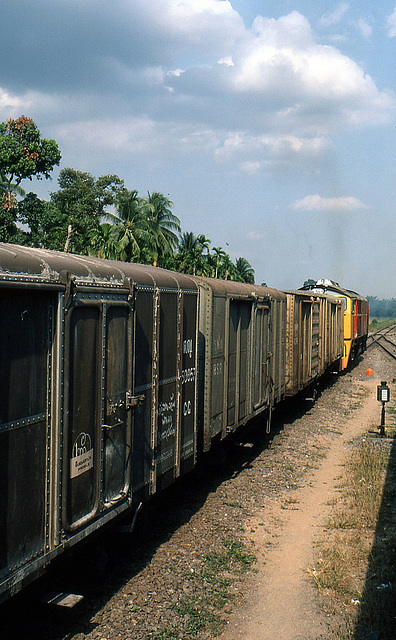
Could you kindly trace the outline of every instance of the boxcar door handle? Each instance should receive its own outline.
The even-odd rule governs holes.
[[[145,395],[136,396],[132,396],[129,391],[128,393],[127,391],[126,398],[126,405],[127,409],[129,409],[135,407],[144,402],[145,398]]]

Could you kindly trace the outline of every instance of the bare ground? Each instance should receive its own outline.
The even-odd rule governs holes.
[[[377,384],[370,382],[352,382],[361,389],[367,389],[367,397],[330,444],[325,457],[318,468],[310,473],[306,484],[295,491],[288,505],[277,502],[272,505],[271,516],[281,522],[280,531],[275,534],[274,548],[268,551],[268,539],[258,524],[267,516],[260,510],[251,520],[251,535],[258,553],[258,572],[251,586],[251,596],[247,601],[242,612],[238,609],[231,618],[226,632],[220,637],[224,640],[255,639],[314,640],[331,637],[334,620],[328,618],[319,605],[316,591],[307,569],[313,565],[314,540],[325,535],[324,523],[329,519],[332,501],[336,495],[336,486],[350,441],[374,426],[378,420],[378,404],[375,397]]]

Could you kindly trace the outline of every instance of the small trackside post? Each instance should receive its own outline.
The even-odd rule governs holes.
[[[385,436],[385,408],[386,402],[390,401],[390,390],[385,380],[380,382],[382,383],[377,387],[377,400],[382,403],[381,418],[381,423],[379,428],[380,430],[380,436],[383,437]]]

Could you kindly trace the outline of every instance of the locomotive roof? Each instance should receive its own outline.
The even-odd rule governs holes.
[[[300,287],[299,291],[310,291],[314,293],[332,293],[337,295],[346,296],[355,299],[362,300],[366,300],[366,298],[356,292],[342,287],[336,282],[326,279],[318,280],[315,284],[304,287]]]
[[[102,286],[114,288],[124,288],[126,278],[131,279],[134,284],[151,287],[155,285],[162,288],[173,289],[183,288],[196,291],[197,287],[192,278],[186,275],[173,272],[153,266],[106,260],[98,258],[36,248],[30,248],[12,244],[0,243],[0,281],[30,282],[39,284],[52,285],[56,288],[63,287],[65,282],[65,274],[75,279],[77,284],[90,286]]]

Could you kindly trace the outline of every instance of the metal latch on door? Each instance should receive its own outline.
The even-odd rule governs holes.
[[[126,405],[127,409],[129,409],[138,406],[138,405],[143,403],[145,399],[144,395],[137,396],[133,396],[131,392],[127,392],[126,395]]]

